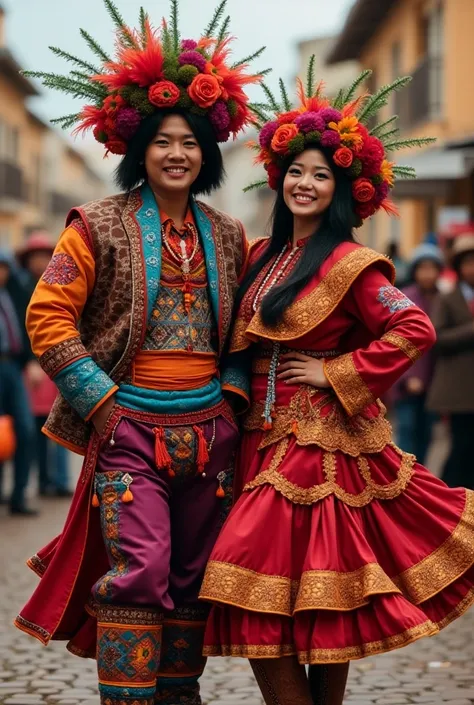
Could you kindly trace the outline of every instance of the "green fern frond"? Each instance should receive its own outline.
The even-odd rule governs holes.
[[[243,189],[243,192],[246,193],[263,187],[267,187],[269,185],[268,184],[266,180],[262,180],[254,182]]]
[[[383,86],[367,101],[361,110],[358,115],[360,121],[366,120],[373,116],[383,107],[387,105],[389,97],[392,93],[401,89],[411,81],[411,76],[406,76],[404,77],[400,77],[391,83]]]
[[[274,95],[270,89],[267,84],[262,82],[261,86],[269,102],[270,109],[276,112],[281,112],[281,107],[277,101]]]
[[[171,33],[173,41],[173,47],[175,52],[178,53],[179,49],[180,38],[179,27],[179,15],[178,0],[171,0],[171,19],[170,23],[171,27]]]
[[[107,54],[86,30],[80,28],[80,33],[86,42],[93,53],[97,56],[104,62],[110,62],[111,58]]]
[[[125,22],[118,9],[115,5],[112,0],[103,0],[107,11],[117,29],[122,30],[126,28]]]
[[[399,140],[393,141],[388,143],[384,145],[387,151],[395,151],[406,148],[422,147],[432,143],[436,141],[436,138],[424,137],[426,138],[418,138]]]
[[[340,89],[333,103],[333,107],[338,110],[342,109],[344,105],[344,97],[345,93],[344,89]]]
[[[262,46],[261,48],[252,54],[247,56],[243,59],[233,64],[231,68],[234,69],[240,66],[244,65],[249,64],[256,59],[261,56],[261,54],[265,51],[266,47],[267,46]]]
[[[100,86],[82,81],[73,79],[67,76],[51,73],[26,71],[24,75],[30,78],[36,78],[40,80],[45,87],[53,88],[61,92],[68,93],[76,97],[97,100],[103,99],[103,92]]]
[[[268,106],[264,106],[261,104],[249,103],[249,107],[252,112],[259,118],[260,122],[264,124],[270,120],[269,117],[265,111]]]
[[[163,22],[161,33],[161,41],[162,39],[163,50],[165,57],[169,57],[173,55],[174,49],[173,38],[167,23]]]
[[[290,111],[292,107],[292,105],[287,92],[284,82],[282,78],[280,78],[279,81],[280,90],[282,99],[282,103],[286,111]]]
[[[273,70],[272,68],[268,68],[258,72],[258,76],[263,77],[264,77],[270,74]]]
[[[227,4],[227,0],[222,0],[216,9],[212,18],[205,31],[204,36],[209,38],[213,36],[221,20]]]
[[[68,129],[80,120],[80,113],[74,113],[76,114],[71,114],[57,118],[52,119],[49,121],[53,124],[58,124],[60,127],[64,129]]]
[[[389,140],[396,136],[399,132],[399,128],[394,128],[394,129],[384,133],[382,133],[377,136],[380,141],[384,144]]]
[[[315,80],[314,69],[316,56],[315,58],[315,54],[311,55],[308,67],[306,81],[306,93],[309,98],[313,95]]]
[[[343,95],[343,104],[347,103],[354,99],[356,95],[357,91],[362,84],[372,73],[371,69],[366,69],[355,79],[351,85]]]
[[[217,40],[217,43],[220,44],[229,36],[229,30],[231,19],[230,15],[228,15],[225,19],[220,29]]]
[[[394,175],[401,179],[416,179],[416,172],[414,167],[410,167],[401,165],[397,165],[392,168]]]
[[[393,124],[398,120],[398,117],[399,116],[395,115],[390,118],[389,119],[377,124],[374,128],[370,130],[370,134],[378,137],[381,132],[387,127],[391,126]]]
[[[96,74],[100,73],[100,69],[92,64],[77,57],[54,46],[49,46],[49,49],[56,55],[62,58],[71,63],[73,63],[85,69],[92,74]]]
[[[140,7],[139,20],[142,42],[143,46],[146,46],[146,24],[148,17],[147,13],[143,7]]]

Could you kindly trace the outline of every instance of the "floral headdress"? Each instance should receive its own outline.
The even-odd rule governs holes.
[[[226,0],[220,3],[204,33],[197,41],[180,37],[178,22],[178,0],[171,0],[171,19],[169,25],[164,18],[160,30],[154,29],[146,12],[141,7],[139,30],[127,26],[112,0],[104,0],[106,8],[116,27],[116,55],[113,60],[84,29],[80,31],[88,46],[100,61],[100,67],[70,54],[56,47],[50,47],[55,54],[76,65],[78,70],[71,70],[68,75],[40,72],[26,72],[27,76],[41,79],[44,85],[89,101],[79,113],[65,116],[52,121],[65,129],[77,124],[76,134],[91,129],[96,140],[104,144],[107,151],[116,154],[126,154],[128,142],[136,132],[142,120],[159,109],[178,107],[208,117],[214,129],[218,142],[224,142],[241,131],[253,119],[248,98],[244,90],[247,85],[260,82],[266,71],[259,74],[247,73],[249,63],[261,55],[265,47],[235,63],[229,61],[231,37],[229,33],[230,17],[225,15]]]
[[[407,140],[397,139],[396,115],[373,127],[369,127],[371,120],[381,108],[387,104],[391,93],[402,88],[410,81],[411,77],[402,77],[383,87],[373,95],[366,93],[355,97],[361,85],[370,74],[369,70],[363,71],[347,90],[341,90],[333,102],[322,95],[323,83],[314,86],[314,56],[310,59],[306,88],[298,78],[298,92],[299,106],[293,109],[284,84],[280,78],[281,105],[267,86],[262,84],[269,103],[253,106],[260,140],[248,144],[259,153],[255,162],[263,164],[267,172],[267,180],[253,183],[246,190],[268,185],[273,189],[277,188],[286,157],[300,153],[309,147],[322,146],[331,150],[334,164],[342,168],[352,181],[352,191],[355,211],[361,224],[364,219],[373,215],[380,207],[390,214],[396,214],[396,208],[388,197],[396,178],[416,178],[413,167],[395,165],[388,157],[391,152],[405,147],[426,145],[434,140],[430,138],[423,138]]]

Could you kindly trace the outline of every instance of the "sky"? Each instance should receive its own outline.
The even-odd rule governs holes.
[[[255,69],[272,67],[273,73],[266,79],[270,86],[276,86],[279,76],[291,81],[297,69],[297,43],[302,40],[329,34],[335,34],[341,29],[353,0],[228,0],[228,14],[232,16],[231,31],[235,37],[234,52],[236,59],[242,58],[263,45],[267,46],[266,52],[255,64]],[[49,51],[48,46],[53,45],[86,59],[93,58],[78,29],[85,28],[109,54],[113,49],[113,27],[101,0],[0,0],[6,12],[6,43],[24,69],[62,72],[70,66]],[[217,0],[180,0],[180,27],[183,38],[197,38],[212,17]],[[41,88],[42,96],[31,100],[30,108],[45,120],[78,111],[82,103],[60,93]],[[132,25],[137,24],[140,5],[144,5],[154,23],[158,25],[163,15],[169,16],[169,0],[115,0],[117,6],[127,22]]]

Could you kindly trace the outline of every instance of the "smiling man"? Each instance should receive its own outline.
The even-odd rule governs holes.
[[[157,35],[143,13],[140,34],[119,26],[117,62],[105,62],[103,72],[90,78],[95,105],[82,110],[80,130],[90,128],[109,151],[124,155],[115,176],[124,193],[74,209],[30,304],[27,323],[33,349],[45,371],[54,379],[61,393],[43,431],[52,438],[87,457],[63,533],[29,562],[43,578],[15,624],[46,643],[52,638],[69,640],[68,648],[77,655],[97,657],[101,697],[104,703],[200,703],[198,679],[203,670],[202,643],[207,610],[197,602],[205,566],[231,502],[233,466],[238,433],[231,407],[222,395],[224,390],[247,396],[235,371],[218,369],[229,330],[233,301],[246,256],[246,239],[240,222],[194,199],[198,195],[210,193],[222,183],[224,172],[218,143],[241,131],[251,117],[243,87],[259,79],[246,74],[244,63],[228,67],[225,28],[219,30],[221,7],[201,41],[181,40],[172,22]]]

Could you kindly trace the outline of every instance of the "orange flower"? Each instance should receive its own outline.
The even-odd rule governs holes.
[[[206,74],[198,74],[193,80],[191,84],[188,88],[188,94],[192,101],[201,108],[206,109],[212,106],[222,94],[222,90],[218,80],[214,75]]]
[[[354,198],[360,203],[367,203],[372,200],[375,194],[375,189],[372,183],[368,179],[364,178],[357,178],[353,183],[352,190]]]
[[[299,134],[298,128],[295,124],[291,123],[282,125],[276,130],[271,143],[272,150],[277,153],[288,154],[288,143]]]
[[[363,137],[359,131],[359,122],[357,118],[358,117],[350,116],[341,119],[338,123],[330,122],[328,126],[339,133],[341,138],[341,142],[344,146],[355,149],[356,151],[362,147],[363,143]]]
[[[381,166],[381,174],[384,181],[392,188],[394,184],[394,178],[393,169],[394,163],[384,159]]]
[[[149,101],[154,105],[161,108],[168,107],[173,107],[178,101],[180,97],[180,92],[177,86],[172,82],[164,80],[156,83],[149,88],[148,95]]]
[[[353,152],[349,148],[345,147],[341,147],[337,149],[333,156],[333,159],[336,165],[345,168],[349,168],[353,161]]]

